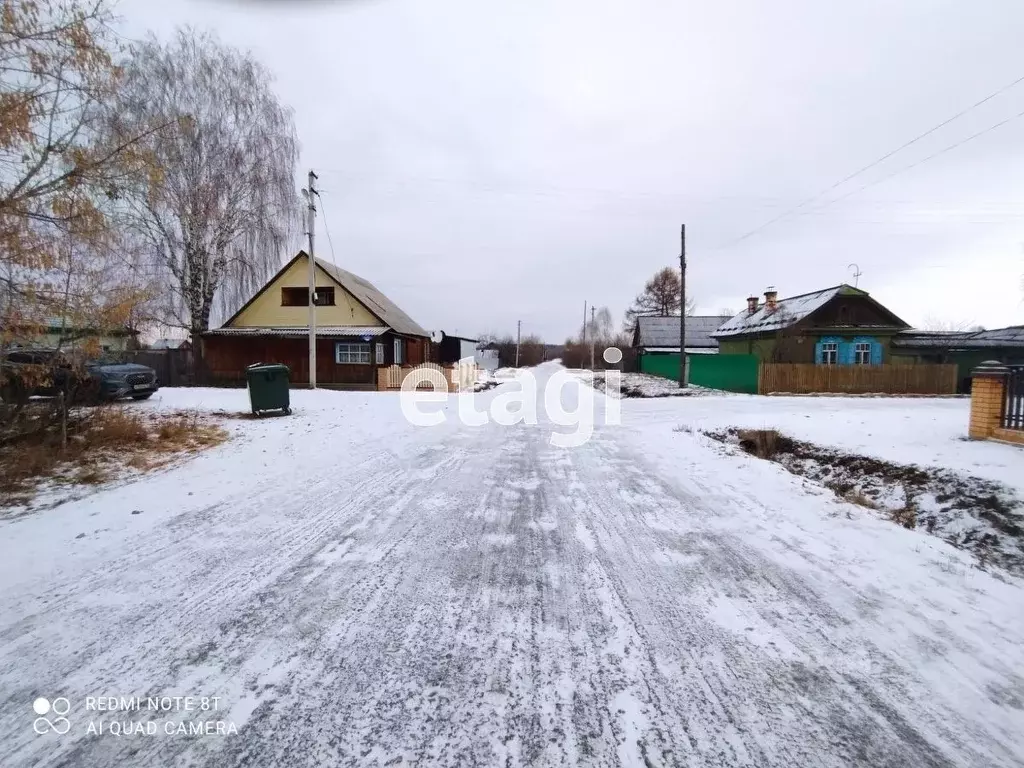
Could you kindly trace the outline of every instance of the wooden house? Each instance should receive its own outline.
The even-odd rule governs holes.
[[[748,298],[748,307],[721,325],[712,335],[718,340],[720,355],[735,354],[753,355],[765,362],[831,365],[877,365],[890,362],[894,337],[911,327],[864,291],[848,285],[841,285],[779,300],[774,289],[766,290],[763,305],[755,295]]]
[[[315,280],[317,385],[330,388],[371,390],[377,388],[377,368],[387,365],[415,365],[429,361],[430,339],[429,334],[369,281],[320,259],[315,259]],[[291,381],[296,384],[309,383],[309,265],[307,253],[300,251],[220,328],[206,332],[202,338],[204,364],[214,384],[244,383],[246,366],[256,363],[284,363],[291,369]]]

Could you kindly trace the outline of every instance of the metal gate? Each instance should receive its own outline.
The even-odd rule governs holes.
[[[1024,430],[1024,366],[1012,366],[1006,382],[1006,396],[1003,414],[1003,427],[1009,429]]]

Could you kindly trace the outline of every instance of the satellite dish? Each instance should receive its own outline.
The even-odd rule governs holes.
[[[431,341],[436,344],[440,344],[444,337],[444,332],[439,330],[437,331],[432,331],[430,337]]]

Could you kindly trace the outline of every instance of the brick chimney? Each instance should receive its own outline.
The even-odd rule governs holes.
[[[748,315],[751,315],[757,312],[759,308],[759,296],[749,296],[747,299],[747,307]]]
[[[764,293],[765,299],[765,306],[766,312],[774,312],[777,308],[777,291],[773,286],[769,286]]]

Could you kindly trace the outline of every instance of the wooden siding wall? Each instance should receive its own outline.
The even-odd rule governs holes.
[[[887,328],[894,331],[899,328],[894,317],[880,308],[867,298],[855,296],[838,296],[811,314],[803,324],[810,327],[862,327],[865,335]]]
[[[308,288],[308,260],[299,257],[287,270],[251,300],[250,304],[241,311],[229,327],[273,327],[306,326],[308,322],[308,306],[283,306],[281,291],[282,287]],[[347,325],[370,326],[382,326],[382,322],[323,270],[317,267],[316,285],[325,287],[335,286],[335,305],[318,307],[316,311],[318,326],[343,326]]]
[[[213,337],[204,338],[205,363],[213,384],[244,384],[246,367],[255,363],[283,363],[291,369],[290,382],[299,384],[308,383],[308,342],[303,339],[264,337]],[[334,354],[335,339],[317,339],[317,384],[334,385],[357,388],[374,389],[376,384],[375,366],[358,364],[336,364]]]
[[[759,394],[782,393],[827,393],[870,394],[875,393],[898,394],[949,395],[957,392],[957,365],[819,365],[763,363],[760,369]]]
[[[834,329],[814,327],[803,330],[790,329],[772,336],[734,340],[720,340],[720,354],[753,354],[765,362],[793,364],[815,364],[815,345],[823,337],[837,336],[848,342],[859,336],[870,337],[881,345],[882,363],[890,363],[891,336],[887,330],[883,335],[866,331],[851,332],[844,329],[838,332]]]

